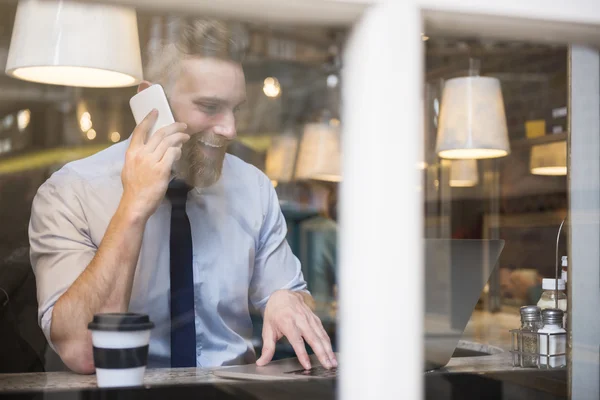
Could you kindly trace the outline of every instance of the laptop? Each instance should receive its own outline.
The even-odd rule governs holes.
[[[425,338],[425,371],[435,370],[446,365],[452,356],[475,307],[482,291],[487,282],[504,246],[504,240],[475,240],[425,239],[425,279],[426,285],[425,324],[424,328]],[[255,380],[282,380],[316,378],[321,379],[336,378],[337,369],[328,370],[321,366],[316,356],[310,355],[312,369],[306,371],[295,358],[274,361],[261,368],[253,364],[220,368],[213,370],[213,375],[224,378]]]

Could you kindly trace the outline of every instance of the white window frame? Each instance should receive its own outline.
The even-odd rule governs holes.
[[[419,175],[416,167],[423,140],[420,115],[423,75],[421,32],[423,24],[428,35],[462,35],[570,44],[577,43],[600,47],[600,3],[596,0],[547,1],[541,0],[394,0],[386,1],[340,0],[108,0],[163,12],[183,12],[251,21],[307,24],[354,25],[345,58],[343,167],[344,181],[341,194],[340,301],[341,366],[340,393],[342,399],[415,399],[423,396],[422,347],[423,292],[422,235],[422,198],[418,189]]]

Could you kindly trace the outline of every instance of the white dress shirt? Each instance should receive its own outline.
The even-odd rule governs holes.
[[[293,254],[286,240],[287,227],[271,182],[260,170],[229,154],[225,158],[221,179],[210,188],[190,190],[186,207],[192,229],[194,290],[197,366],[204,367],[254,362],[255,356],[251,342],[252,326],[249,311],[254,308],[263,312],[270,294],[279,289],[307,290],[298,259]],[[38,316],[40,325],[49,342],[53,308],[57,300],[70,286],[93,258],[119,203],[123,190],[120,177],[129,141],[124,141],[90,157],[67,164],[40,187],[34,200],[29,229],[32,265],[36,276],[39,307]],[[169,256],[170,204],[166,198],[147,222],[133,284],[129,311],[148,314],[156,326],[152,331],[149,352],[149,367],[170,367],[170,260]]]

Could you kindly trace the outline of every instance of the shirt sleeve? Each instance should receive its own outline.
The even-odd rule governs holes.
[[[94,256],[97,249],[90,238],[88,226],[80,201],[76,196],[72,185],[61,184],[56,177],[59,172],[39,188],[33,202],[29,227],[30,257],[32,266],[36,279],[38,302],[38,322],[52,348],[55,349],[50,339],[50,330],[52,319],[52,311],[57,300],[70,286],[87,266]]]
[[[287,231],[286,221],[282,213],[276,193],[270,181],[264,175],[262,186],[264,194],[263,224],[260,230],[258,248],[256,256],[253,274],[250,286],[250,300],[253,306],[262,313],[271,294],[277,290],[284,289],[308,292],[306,283],[302,274],[300,262],[293,253],[286,239]]]

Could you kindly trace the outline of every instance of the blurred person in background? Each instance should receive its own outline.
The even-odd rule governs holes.
[[[318,191],[324,192],[320,215],[305,220],[301,224],[301,261],[307,276],[308,287],[315,300],[318,309],[335,314],[337,301],[337,236],[338,226],[337,221],[338,189],[337,184],[318,184]]]
[[[516,301],[521,305],[525,305],[536,304],[539,299],[542,291],[541,287],[542,277],[537,270],[533,269],[516,268],[512,265],[509,267],[500,267],[500,285],[502,297],[506,299],[512,299]]]
[[[311,365],[305,347],[307,342],[326,368],[338,366],[329,338],[319,318],[313,313],[314,301],[307,290],[298,259],[293,255],[286,241],[286,227],[272,183],[260,170],[226,153],[227,146],[236,137],[235,114],[246,99],[245,80],[240,58],[241,50],[225,24],[197,20],[192,22],[181,22],[175,41],[162,43],[152,55],[138,92],[157,82],[164,87],[177,123],[164,127],[148,138],[147,132],[156,120],[156,112],[150,113],[134,130],[130,138],[88,158],[70,163],[54,174],[38,191],[33,204],[29,230],[32,265],[36,275],[39,305],[39,322],[49,342],[69,368],[80,373],[92,373],[94,369],[91,338],[87,325],[96,313],[133,312],[148,314],[157,327],[151,333],[148,367],[207,367],[255,362],[263,366],[272,359],[277,341],[285,336],[293,346],[301,364],[308,369]],[[193,278],[188,281],[193,298],[185,314],[172,319],[174,303],[181,307],[180,301],[170,289],[172,277],[188,266],[171,264],[173,237],[170,221],[175,206],[184,208],[192,238],[189,265]],[[251,307],[263,313],[263,346],[260,359],[256,361],[251,341],[252,324],[249,313]],[[191,345],[173,339],[185,329],[186,335],[193,331]]]

